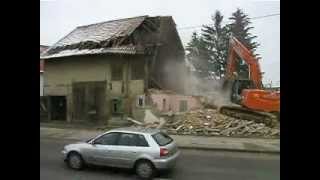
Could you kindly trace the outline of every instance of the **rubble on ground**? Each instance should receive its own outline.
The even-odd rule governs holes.
[[[217,109],[200,109],[198,110],[190,111],[183,114],[174,118],[169,118],[163,128],[166,129],[169,134],[190,135],[220,136],[232,136],[247,137],[251,136],[258,137],[280,137],[280,127],[271,128],[262,123],[256,123],[253,121],[238,119],[223,115],[217,112]]]
[[[262,123],[256,123],[252,121],[230,117],[219,113],[217,109],[200,109],[178,114],[170,114],[172,113],[164,114],[159,119],[150,111],[146,111],[149,115],[145,117],[144,122],[137,121],[131,118],[126,118],[136,126],[142,126],[146,127],[162,129],[166,131],[170,134],[185,135],[214,136],[221,136],[244,137],[255,137],[276,138],[280,137],[280,123],[274,128],[269,127]],[[167,116],[165,119],[163,116]]]

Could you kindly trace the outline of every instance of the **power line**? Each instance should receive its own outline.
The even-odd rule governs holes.
[[[277,16],[281,14],[279,13],[274,13],[276,14],[272,14],[261,16],[259,16],[255,17],[249,19],[251,20],[260,19],[268,17]],[[190,26],[178,28],[176,29],[181,30],[191,29],[200,28],[204,26],[202,25],[197,25],[195,26]],[[209,25],[213,25],[212,23],[210,24],[206,24]],[[226,21],[229,22],[230,22],[230,20]]]
[[[255,17],[251,18],[251,20],[264,18],[267,17],[276,16],[281,14],[279,13],[275,13],[277,14],[272,14],[263,16]]]

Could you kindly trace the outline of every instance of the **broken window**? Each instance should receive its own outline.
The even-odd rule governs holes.
[[[113,114],[117,114],[122,113],[122,100],[117,98],[113,98],[115,99],[112,99],[112,112]]]
[[[166,110],[166,99],[163,99],[163,105],[162,110]]]
[[[145,74],[144,67],[144,61],[140,60],[136,60],[138,61],[132,61],[131,68],[131,79],[134,80],[144,79]]]
[[[112,80],[122,80],[123,76],[123,69],[122,64],[117,63],[113,63],[111,66],[111,73],[112,71],[111,76]]]
[[[139,107],[143,107],[144,103],[143,104],[144,100],[144,97],[143,96],[139,96],[138,99],[138,105]]]
[[[183,112],[187,111],[187,101],[185,100],[181,100],[180,103],[180,112]]]

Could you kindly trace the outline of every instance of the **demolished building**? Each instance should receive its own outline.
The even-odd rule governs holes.
[[[143,16],[137,17],[115,20],[78,27],[60,40],[43,53],[40,57],[46,64],[44,91],[44,96],[47,97],[48,115],[48,120],[65,120],[69,122],[74,122],[84,120],[100,122],[116,123],[113,120],[124,115],[131,115],[133,107],[137,104],[137,96],[145,93],[149,88],[168,89],[183,93],[184,91],[184,77],[181,76],[181,72],[185,71],[184,66],[180,65],[184,63],[184,49],[176,29],[176,26],[171,16],[159,16],[155,17]]]

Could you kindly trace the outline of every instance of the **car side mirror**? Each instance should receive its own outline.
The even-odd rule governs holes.
[[[94,145],[95,144],[94,140],[92,140],[88,142],[89,144]]]
[[[96,145],[100,144],[102,143],[95,141],[93,141],[89,144]]]

